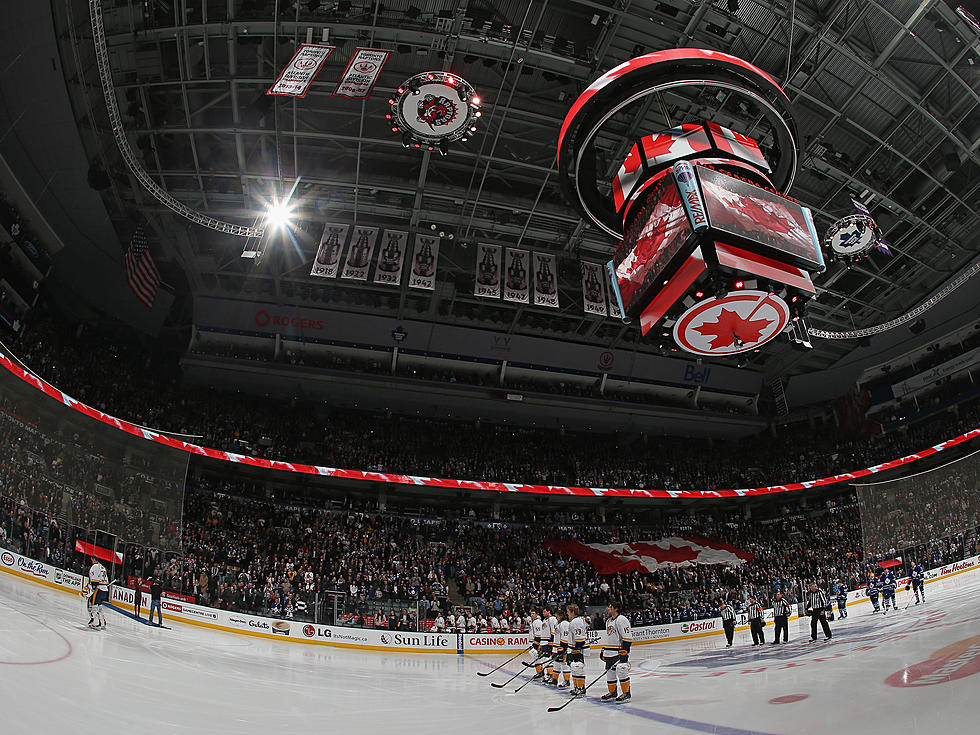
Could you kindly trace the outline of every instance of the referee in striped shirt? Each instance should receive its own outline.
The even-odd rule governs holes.
[[[787,600],[783,596],[781,591],[777,591],[773,605],[775,629],[775,637],[771,644],[775,645],[780,643],[780,633],[782,630],[783,643],[788,643],[788,617],[790,613],[791,607]]]
[[[821,623],[825,637],[825,641],[830,641],[832,637],[832,633],[826,617],[826,612],[830,607],[830,603],[827,594],[823,591],[818,589],[816,582],[811,582],[808,593],[805,596],[805,610],[811,619],[811,635],[810,642],[815,642],[817,638],[817,631],[818,621]]]
[[[720,613],[727,642],[727,648],[732,647],[733,643],[734,630],[735,626],[735,612],[734,608],[729,601],[722,599],[720,605]]]

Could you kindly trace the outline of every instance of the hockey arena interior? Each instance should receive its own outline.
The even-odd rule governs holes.
[[[957,0],[7,0],[0,29],[0,703],[3,735],[76,732],[79,727],[146,733],[683,733],[975,733],[980,710],[980,36],[979,3]]]

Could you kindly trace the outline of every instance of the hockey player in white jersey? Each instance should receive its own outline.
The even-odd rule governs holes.
[[[632,639],[631,627],[627,618],[619,613],[617,603],[610,603],[607,610],[608,614],[606,625],[605,639],[603,643],[602,656],[606,667],[607,693],[601,697],[601,701],[623,703],[631,700],[629,675],[630,665],[628,660]],[[617,678],[622,693],[617,697]]]
[[[555,684],[558,689],[570,687],[571,670],[568,658],[570,645],[570,623],[566,616],[566,611],[558,610],[555,614],[559,621],[556,636],[556,643],[557,647],[555,656],[554,677]]]
[[[440,612],[435,619],[432,628],[432,632],[437,633],[444,633],[446,630],[446,621]]]
[[[532,610],[529,614],[531,620],[530,627],[530,632],[533,640],[532,647],[536,656],[535,668],[536,672],[533,679],[543,679],[544,673],[542,662],[542,656],[543,640],[545,632],[544,622],[537,614],[537,612]]]
[[[571,673],[572,683],[572,688],[570,692],[571,696],[580,696],[585,694],[585,684],[586,680],[585,673],[584,652],[587,641],[587,626],[578,606],[579,605],[571,604],[566,607],[566,613],[569,620],[569,635],[570,651],[568,657],[568,662]]]
[[[557,685],[557,676],[554,671],[558,621],[550,607],[544,607],[542,611],[544,629],[542,635],[542,646],[541,655],[545,657],[544,666],[544,683],[550,685]]]
[[[90,616],[89,627],[97,630],[106,628],[105,618],[101,606],[108,600],[109,586],[109,579],[105,568],[99,561],[97,557],[91,556],[92,564],[89,571],[90,595]]]

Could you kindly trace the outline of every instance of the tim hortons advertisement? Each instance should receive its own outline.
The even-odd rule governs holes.
[[[325,223],[317,253],[311,271],[310,275],[325,278],[332,278],[336,276],[339,269],[341,253],[346,242],[350,228],[349,224],[335,223]]]

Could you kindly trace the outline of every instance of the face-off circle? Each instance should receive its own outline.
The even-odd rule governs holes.
[[[683,349],[694,354],[718,357],[743,353],[755,349],[777,337],[785,328],[790,318],[790,309],[784,301],[774,294],[762,291],[748,290],[729,293],[721,298],[710,298],[696,304],[683,313],[674,325],[673,334],[675,342]]]

